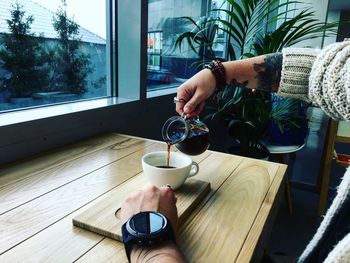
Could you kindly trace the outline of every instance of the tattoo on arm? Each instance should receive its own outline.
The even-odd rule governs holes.
[[[247,88],[248,82],[248,80],[246,80],[242,82],[237,81],[236,79],[232,79],[230,82],[230,85],[235,87],[246,88]]]
[[[273,53],[275,54],[270,54],[266,55],[266,56],[263,63],[258,64],[256,63],[253,65],[254,69],[257,74],[256,78],[258,79],[258,84],[257,89],[268,91],[276,92],[278,89],[281,77],[282,61],[282,53]]]

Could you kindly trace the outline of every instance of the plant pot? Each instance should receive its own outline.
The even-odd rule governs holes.
[[[254,146],[252,146],[247,148],[243,148],[239,145],[235,145],[230,147],[228,150],[229,153],[245,157],[247,157],[264,160],[268,160],[270,154],[268,149],[264,145],[259,143]]]

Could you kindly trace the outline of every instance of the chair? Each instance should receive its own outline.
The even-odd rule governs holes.
[[[328,122],[328,125],[324,143],[319,174],[317,180],[316,190],[320,193],[320,198],[318,210],[318,214],[322,215],[325,213],[327,202],[329,184],[331,168],[332,168],[333,159],[337,160],[335,164],[349,166],[350,164],[350,156],[346,154],[340,154],[336,152],[335,145],[336,142],[345,143],[350,143],[350,123],[342,121],[340,122],[334,120],[330,118]]]

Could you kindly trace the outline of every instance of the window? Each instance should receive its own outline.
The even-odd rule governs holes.
[[[178,86],[197,72],[199,68],[191,65],[199,59],[198,55],[187,46],[180,48],[175,45],[178,36],[183,32],[191,30],[192,24],[182,17],[187,16],[197,20],[201,17],[207,15],[208,7],[211,1],[203,0],[167,0],[148,0],[148,24],[147,73],[147,91],[151,91],[169,88]]]
[[[0,9],[0,112],[73,101],[77,101],[108,96],[110,92],[107,88],[106,45],[106,8],[105,1],[93,0],[86,4],[85,0],[69,1],[65,4],[60,0],[49,1],[45,0],[3,0]]]
[[[148,44],[147,48],[148,60],[147,68],[150,70],[161,70],[161,61],[162,41],[162,32],[148,32],[147,44]]]

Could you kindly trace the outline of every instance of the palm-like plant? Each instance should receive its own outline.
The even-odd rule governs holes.
[[[198,21],[194,21],[191,17],[183,17],[183,19],[188,20],[193,26],[192,31],[185,32],[178,37],[175,43],[175,47],[179,47],[180,51],[183,41],[187,40],[188,45],[192,51],[196,53],[199,57],[206,61],[213,59],[213,55],[215,58],[215,53],[213,49],[214,42],[218,29],[218,25],[216,20],[212,17],[200,17]],[[203,61],[199,60],[190,66],[198,66],[203,65]]]
[[[225,16],[215,18],[211,17],[201,18],[197,21],[186,17],[193,25],[193,30],[180,35],[175,44],[180,47],[186,39],[191,49],[199,55],[197,66],[214,59],[227,60],[233,60],[281,51],[285,47],[293,45],[305,40],[336,34],[336,29],[339,23],[324,23],[315,18],[314,13],[310,8],[301,11],[295,16],[296,9],[287,9],[288,5],[298,4],[298,1],[287,1],[281,4],[279,0],[241,0],[241,5],[233,0],[226,0],[227,8],[214,9],[210,12],[223,14]],[[265,134],[267,122],[272,119],[276,122],[278,127],[283,127],[283,121],[293,125],[293,121],[287,119],[291,112],[299,102],[294,102],[278,103],[283,109],[271,109],[271,100],[264,92],[247,90],[236,87],[226,87],[224,91],[214,96],[215,106],[206,108],[206,114],[205,119],[210,121],[218,118],[226,120],[229,133],[244,147],[254,147]],[[226,45],[226,57],[218,57],[214,51],[215,37],[219,31],[226,33],[227,40]],[[205,57],[200,51],[204,45],[206,50]]]
[[[292,18],[284,22],[272,32],[267,32],[264,34],[257,34],[255,41],[253,45],[254,49],[256,55],[271,53],[281,51],[285,47],[291,46],[296,44],[302,41],[325,36],[325,37],[338,34],[336,30],[340,22],[324,23],[314,18],[314,12],[308,9],[302,11],[298,14]],[[254,55],[252,54],[246,54],[249,55]]]
[[[211,12],[224,14],[225,18],[219,17],[215,18],[212,16],[199,18],[198,22],[189,17],[182,17],[193,24],[193,29],[180,35],[177,40],[175,45],[181,47],[185,39],[192,50],[200,56],[200,59],[210,60],[215,59],[234,60],[257,55],[282,51],[281,49],[293,45],[305,40],[332,35],[336,34],[336,30],[340,22],[326,23],[322,22],[315,18],[315,14],[310,8],[303,10],[297,15],[293,13],[299,9],[288,9],[282,12],[277,12],[289,5],[299,4],[302,2],[296,1],[287,1],[281,4],[279,0],[241,0],[242,6],[233,0],[225,0],[228,4],[228,8],[213,9]],[[227,47],[227,54],[226,58],[217,57],[212,45],[216,45],[215,36],[219,30],[225,32],[228,38]],[[210,50],[203,58],[200,51],[204,45]],[[284,21],[270,32],[267,28],[283,20]],[[283,17],[292,17],[287,20]]]

